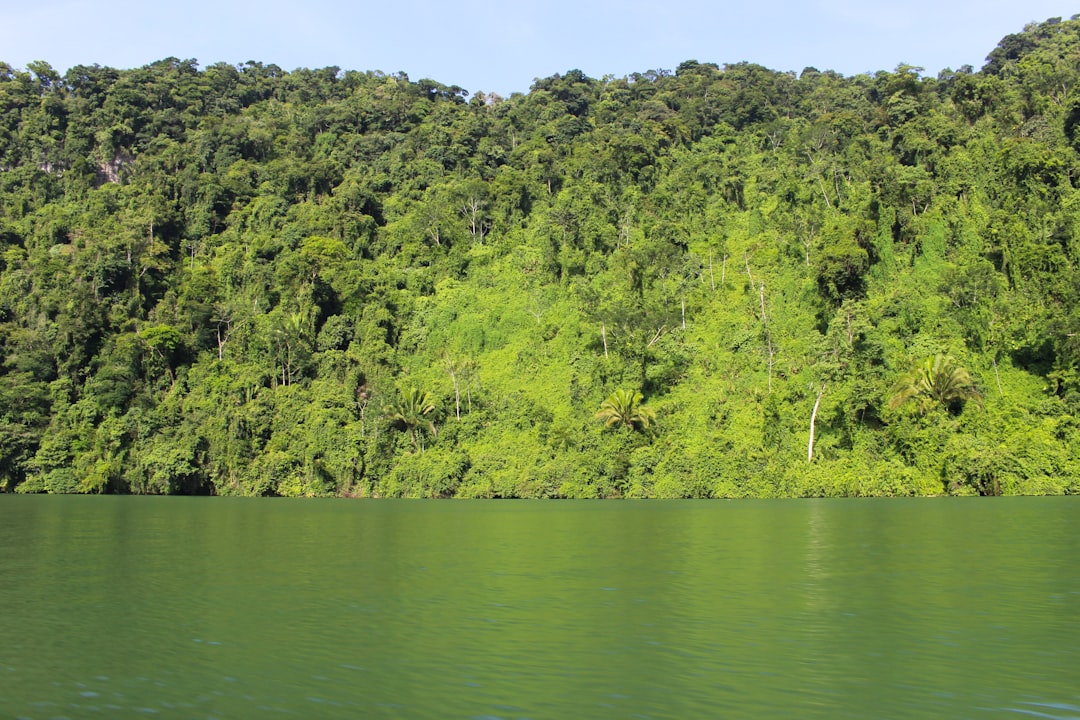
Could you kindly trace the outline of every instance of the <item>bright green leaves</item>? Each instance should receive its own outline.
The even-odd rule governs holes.
[[[62,77],[42,62],[23,72],[0,65],[0,483],[34,490],[316,495],[658,497],[1055,491],[1080,449],[1074,414],[1080,401],[1080,195],[1073,186],[1080,136],[1078,21],[1052,21],[1005,39],[983,74],[962,70],[927,78],[918,67],[853,77],[807,69],[799,77],[748,64],[683,63],[675,74],[660,70],[597,80],[576,71],[542,80],[526,95],[464,99],[461,89],[397,74],[282,69],[261,64],[198,66],[175,58],[132,70],[80,66]],[[958,410],[978,401],[975,374],[996,391],[983,414]],[[909,355],[931,358],[889,386]],[[962,349],[970,373],[937,352]],[[814,463],[806,464],[808,419],[815,433]],[[653,407],[664,407],[664,434],[656,434]],[[823,380],[830,389],[812,414]]]
[[[149,378],[162,373],[167,373],[171,384],[175,382],[175,369],[179,355],[183,347],[183,336],[177,329],[169,325],[160,325],[144,329],[138,335],[140,342],[146,350],[143,362],[144,370]]]
[[[956,410],[968,400],[981,407],[982,403],[982,394],[976,389],[974,381],[967,369],[958,365],[952,357],[941,355],[935,355],[925,359],[899,378],[892,388],[890,395],[889,405],[893,410],[911,402],[919,413],[924,415],[936,408],[941,407],[951,411]]]
[[[436,424],[429,417],[434,411],[436,406],[431,400],[429,394],[414,387],[401,393],[398,402],[387,406],[384,412],[384,417],[397,427],[406,431],[415,450],[424,451],[423,435],[424,431],[429,432],[433,438],[437,435]]]
[[[864,295],[866,287],[866,274],[870,266],[870,255],[859,241],[861,235],[858,221],[850,217],[832,213],[822,231],[822,249],[816,259],[816,276],[819,292],[825,298],[836,305],[847,299],[858,299]]]
[[[603,420],[606,427],[615,427],[644,432],[649,430],[656,419],[656,414],[653,409],[642,403],[643,397],[641,393],[620,388],[610,395],[601,405],[600,409],[596,414],[596,419]]]

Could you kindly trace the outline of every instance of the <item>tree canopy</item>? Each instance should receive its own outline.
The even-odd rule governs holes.
[[[397,74],[324,68],[288,70],[259,62],[209,65],[172,57],[135,69],[0,65],[0,488],[9,491],[464,497],[702,497],[1080,492],[1080,20],[1054,18],[1003,38],[982,69],[947,70],[932,78],[911,65],[848,78],[830,71],[777,72],[754,64],[694,62],[595,80],[576,70],[537,80],[529,92],[505,98]],[[606,423],[651,431],[606,432]]]

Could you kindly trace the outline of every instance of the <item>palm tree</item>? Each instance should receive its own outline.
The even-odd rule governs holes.
[[[961,366],[957,365],[952,357],[938,354],[927,358],[899,378],[892,388],[889,403],[890,408],[896,409],[909,401],[914,401],[919,414],[925,415],[937,406],[943,406],[947,409],[952,409],[959,404],[969,400],[982,407],[982,398],[969,372]]]
[[[434,422],[424,417],[434,411],[435,406],[427,392],[423,392],[415,388],[401,394],[401,400],[399,404],[387,407],[383,417],[394,423],[403,426],[408,433],[415,449],[423,450],[422,437],[419,431],[425,428],[435,437],[437,432]]]
[[[640,392],[618,389],[601,404],[600,410],[595,414],[597,419],[604,420],[607,427],[618,426],[643,431],[647,430],[656,418],[655,411],[641,403],[643,397]]]

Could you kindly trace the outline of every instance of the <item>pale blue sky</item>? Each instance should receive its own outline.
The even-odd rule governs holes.
[[[130,69],[168,56],[197,59],[203,67],[218,61],[275,63],[287,70],[337,65],[343,69],[405,71],[413,81],[426,77],[474,91],[527,92],[534,79],[577,68],[596,78],[662,68],[673,69],[686,58],[719,64],[749,61],[777,70],[832,69],[847,75],[894,68],[901,63],[924,67],[928,74],[969,64],[978,69],[1003,35],[1020,31],[1027,22],[1073,15],[1079,8],[1059,0],[959,0],[951,3],[938,0],[778,0],[774,2],[706,2],[699,0],[520,0],[392,1],[348,4],[326,0],[191,0],[170,3],[145,0],[0,0],[0,60],[20,68],[33,60],[45,60],[60,72],[75,64],[98,64]]]

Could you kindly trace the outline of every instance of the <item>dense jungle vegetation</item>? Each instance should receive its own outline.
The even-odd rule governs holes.
[[[797,75],[748,64],[683,63],[676,68],[594,80],[577,71],[537,80],[528,93],[502,98],[399,74],[198,63],[171,58],[134,70],[78,66],[61,75],[44,62],[0,70],[0,488],[18,491],[461,497],[704,497],[1076,493],[1080,485],[1080,21],[1052,19],[1002,39],[980,71],[967,67],[929,77],[913,66],[852,77],[807,68]]]

